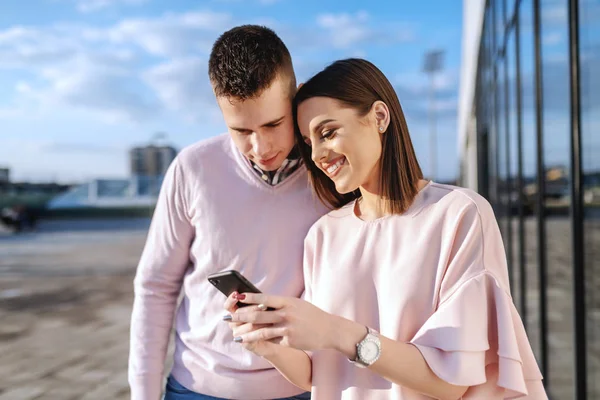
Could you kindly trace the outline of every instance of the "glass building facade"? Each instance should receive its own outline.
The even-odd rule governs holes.
[[[486,197],[494,207],[503,236],[508,260],[512,295],[526,327],[550,397],[554,399],[600,399],[600,0],[489,0],[480,2],[464,1],[465,7],[476,7],[464,12],[466,28],[463,34],[463,62],[460,115],[461,185],[473,188]]]

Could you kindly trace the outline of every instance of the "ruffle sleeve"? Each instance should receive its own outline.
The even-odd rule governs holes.
[[[463,398],[467,399],[476,398],[478,393],[494,393],[495,398],[510,399],[514,398],[547,399],[542,383],[542,377],[532,351],[523,325],[511,298],[492,274],[485,271],[464,282],[449,296],[443,301],[416,334],[411,341],[421,352],[432,371],[443,380],[452,384],[470,387]]]

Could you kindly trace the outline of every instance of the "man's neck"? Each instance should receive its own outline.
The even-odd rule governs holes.
[[[248,160],[254,170],[264,181],[273,186],[274,186],[282,182],[295,171],[301,164],[300,154],[296,145],[290,152],[280,167],[272,171],[264,171],[256,164],[250,160]]]

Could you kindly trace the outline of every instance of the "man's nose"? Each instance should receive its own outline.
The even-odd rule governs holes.
[[[252,146],[254,154],[260,157],[264,156],[268,156],[271,150],[272,146],[271,141],[263,135],[254,132],[253,137]]]

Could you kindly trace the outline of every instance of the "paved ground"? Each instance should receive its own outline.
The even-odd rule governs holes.
[[[126,373],[133,273],[145,239],[145,230],[128,228],[122,231],[109,226],[98,231],[48,232],[18,237],[0,238],[0,391],[0,400],[69,399],[128,399],[129,395]]]
[[[126,371],[133,274],[145,239],[147,221],[135,221],[128,224],[104,222],[82,225],[44,225],[43,232],[17,237],[0,234],[0,400],[91,400],[120,400],[129,398]],[[570,269],[565,267],[570,257],[567,223],[555,220],[549,225],[550,271],[550,287],[548,292],[550,307],[552,392],[555,400],[572,399],[572,333],[569,329],[571,322]],[[590,350],[590,377],[600,375],[600,275],[595,271],[594,278],[589,280],[590,290],[588,322]],[[529,242],[527,253],[529,279],[532,289],[528,294],[530,338],[535,349],[538,340],[536,311],[537,307],[535,259],[535,249]],[[588,260],[600,260],[600,245],[589,246]],[[590,399],[600,399],[600,379],[589,379],[594,392]],[[589,228],[593,235],[587,235],[596,244],[600,244],[600,225]],[[534,225],[530,220],[527,225],[528,238],[534,239]]]
[[[571,228],[567,219],[561,218],[549,218],[546,223],[547,237],[548,288],[547,293],[548,324],[549,368],[548,381],[550,385],[550,392],[555,400],[574,399],[574,352],[572,276],[572,259]],[[600,400],[600,344],[600,219],[589,219],[584,225],[586,244],[585,262],[586,266],[586,323],[588,355],[588,376],[589,400]],[[525,256],[528,287],[526,320],[529,338],[535,353],[539,358],[539,301],[536,239],[537,235],[536,224],[534,218],[528,218],[525,224],[526,249]],[[517,269],[514,278],[513,297],[516,304],[520,304],[519,286],[520,277]],[[518,266],[518,245],[515,234],[513,245],[515,250],[513,260],[514,264]],[[517,233],[517,222],[512,226]]]

